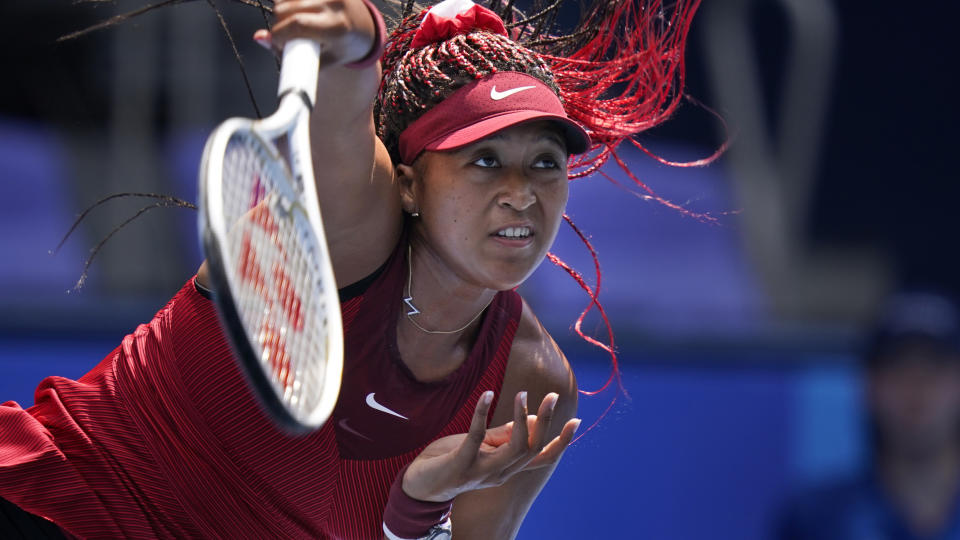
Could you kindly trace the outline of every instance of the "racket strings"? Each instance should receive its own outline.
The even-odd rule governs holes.
[[[228,239],[226,268],[231,284],[230,288],[253,352],[280,399],[289,409],[311,411],[316,407],[325,378],[325,364],[316,360],[325,357],[328,346],[324,283],[316,252],[321,249],[311,231],[309,220],[290,181],[288,170],[256,136],[238,133],[231,139],[224,157],[224,178],[230,178],[230,183],[222,187],[224,215]]]

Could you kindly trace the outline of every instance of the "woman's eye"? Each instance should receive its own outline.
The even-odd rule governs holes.
[[[533,163],[532,167],[536,169],[554,169],[559,167],[558,162],[554,158],[550,157],[542,157]]]
[[[474,165],[485,168],[490,168],[499,167],[499,162],[494,157],[490,156],[485,156],[478,158],[471,163]]]

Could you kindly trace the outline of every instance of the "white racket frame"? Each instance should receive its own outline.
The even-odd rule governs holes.
[[[309,432],[322,426],[332,413],[338,397],[343,365],[343,333],[339,299],[331,262],[326,255],[319,264],[325,285],[322,289],[327,309],[327,356],[323,387],[318,405],[306,414],[287,407],[271,377],[265,373],[251,340],[241,322],[230,289],[231,285],[220,248],[226,244],[229,224],[225,223],[222,194],[224,156],[230,139],[239,131],[255,135],[278,161],[283,158],[274,141],[285,135],[288,139],[289,167],[294,184],[290,187],[300,200],[319,244],[328,253],[317,194],[310,150],[309,118],[316,96],[320,49],[316,42],[299,39],[290,42],[284,47],[279,84],[280,103],[275,114],[260,120],[233,117],[219,125],[207,140],[200,166],[200,235],[211,271],[215,298],[220,315],[239,361],[264,406],[278,424],[293,432]]]

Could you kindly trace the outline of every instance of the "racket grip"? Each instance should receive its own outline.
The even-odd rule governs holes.
[[[316,91],[318,78],[320,47],[317,42],[306,39],[295,39],[284,45],[279,82],[278,96],[291,91],[295,92],[302,91],[308,96],[311,105],[316,104]]]

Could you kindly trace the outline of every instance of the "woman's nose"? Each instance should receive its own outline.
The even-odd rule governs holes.
[[[504,187],[498,196],[498,203],[501,207],[518,211],[523,211],[533,205],[537,200],[530,181],[521,174],[511,174],[509,178],[505,181]]]

